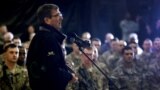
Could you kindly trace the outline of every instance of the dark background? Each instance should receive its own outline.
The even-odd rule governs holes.
[[[126,11],[130,11],[133,16],[140,15],[143,17],[144,21],[148,23],[153,27],[154,27],[155,21],[159,18],[160,14],[160,0],[1,0],[0,3],[0,23],[6,23],[8,26],[9,31],[13,32],[14,34],[23,33],[27,25],[31,24],[35,24],[36,26],[36,18],[35,13],[38,7],[43,4],[46,3],[53,3],[57,4],[62,12],[64,17],[63,28],[63,32],[67,34],[67,33],[74,32],[78,34],[79,36],[82,32],[86,31],[89,31],[92,35],[92,37],[99,37],[102,41],[104,38],[105,33],[110,32],[112,33],[119,38],[121,38],[121,31],[119,27],[119,23],[124,17]]]

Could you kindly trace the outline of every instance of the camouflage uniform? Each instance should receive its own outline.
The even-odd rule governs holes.
[[[67,55],[66,60],[68,66],[69,66],[76,74],[79,67],[80,67],[81,63],[80,55],[76,55],[73,53],[69,53],[71,54]],[[66,88],[66,90],[76,90],[77,86],[77,83],[69,83]]]
[[[114,81],[115,85],[120,89],[118,90],[141,90],[141,77],[139,71],[134,63],[132,63],[132,67],[129,68],[125,67],[124,63],[126,63],[124,62],[122,63],[120,63],[122,64],[118,66],[113,72],[113,73],[110,78]]]
[[[22,67],[21,67],[17,65],[16,65],[15,69],[15,73],[14,74],[9,71],[7,66],[3,64],[1,65],[0,66],[0,90],[31,90],[31,88],[29,86],[29,82],[27,70]]]
[[[150,85],[150,87],[151,89],[149,90],[160,90],[160,62],[159,58],[160,60],[160,56],[156,56],[156,58],[151,60],[155,63],[153,63],[149,65],[149,72],[147,73],[149,73],[148,77],[148,81]]]
[[[104,85],[108,86],[108,83],[103,83],[104,78],[100,72],[98,71],[97,70],[95,67],[91,67],[87,69],[88,68],[86,68],[82,65],[78,70],[78,76],[79,80],[76,84],[76,87],[73,89],[71,90],[108,90],[108,87],[104,88],[103,87]]]
[[[69,53],[71,54],[67,55],[66,60],[67,63],[70,68],[76,72],[77,72],[77,70],[81,64],[80,55],[81,54],[77,55],[73,54],[75,53]]]
[[[149,65],[153,63],[152,59],[156,57],[155,56],[151,51],[150,53],[148,52],[149,53],[143,52],[139,57],[137,61],[137,63],[139,63],[143,69],[144,70],[148,70],[149,66]]]
[[[105,74],[111,74],[113,70],[117,67],[117,63],[121,56],[119,56],[121,55],[117,53],[110,50],[102,54],[99,58],[99,62],[104,63],[106,65],[106,69],[108,70],[104,70],[109,72]]]
[[[151,53],[147,52],[149,53],[143,52],[139,57],[139,58],[136,63],[137,64],[139,69],[142,76],[142,89],[145,90],[152,90],[150,85],[150,81],[151,73],[149,70],[151,64],[152,65],[154,61],[153,59],[156,57],[152,54],[154,53],[149,52]]]
[[[101,72],[101,74],[103,77],[103,87],[102,85],[103,89],[104,90],[108,90],[109,89],[110,90],[109,87],[108,83],[109,84],[110,84],[108,79],[107,79],[109,76],[109,74],[106,74],[110,71],[107,69],[109,67],[105,66],[107,65],[102,62],[96,62],[97,66],[102,70],[107,77],[105,77]]]

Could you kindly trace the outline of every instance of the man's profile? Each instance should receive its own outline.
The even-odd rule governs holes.
[[[37,11],[37,15],[40,23],[39,30],[34,37],[31,42],[28,53],[27,60],[27,67],[29,75],[30,83],[32,90],[65,90],[65,88],[68,83],[68,82],[76,80],[74,74],[70,73],[67,66],[66,66],[62,49],[61,45],[63,41],[65,38],[64,34],[60,32],[60,30],[62,27],[62,22],[63,18],[58,6],[54,4],[45,4],[41,6],[40,6]]]

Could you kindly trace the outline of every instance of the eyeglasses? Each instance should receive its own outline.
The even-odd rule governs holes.
[[[62,13],[57,13],[57,14],[50,16],[53,17],[58,17],[58,16],[62,17],[63,16]]]

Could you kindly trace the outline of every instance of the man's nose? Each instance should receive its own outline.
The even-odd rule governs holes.
[[[63,16],[60,16],[60,20],[63,20]]]

